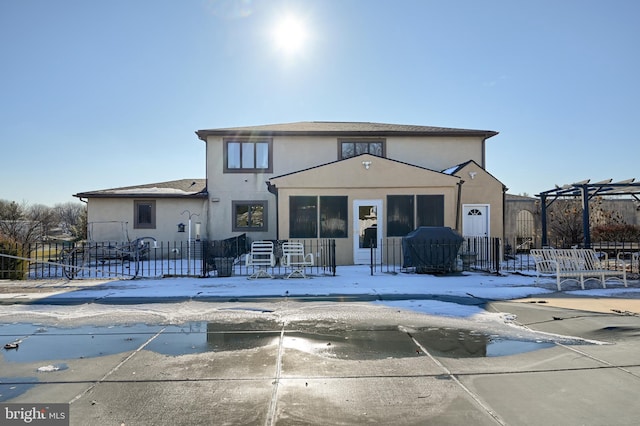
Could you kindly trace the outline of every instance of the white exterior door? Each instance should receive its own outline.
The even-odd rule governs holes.
[[[463,236],[468,237],[485,237],[489,236],[489,205],[463,205]]]
[[[489,261],[491,257],[489,234],[489,205],[463,205],[463,236],[466,238],[461,251],[465,252],[474,253],[478,261]]]
[[[380,240],[383,235],[382,204],[382,200],[354,200],[353,205],[353,216],[354,220],[353,229],[354,251],[354,264],[370,264],[372,248],[374,253],[374,261],[379,264],[381,259]]]

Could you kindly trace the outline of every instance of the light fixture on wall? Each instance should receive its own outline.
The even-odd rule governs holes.
[[[185,228],[187,226],[183,223],[179,223],[178,225],[177,223],[178,231],[176,232],[183,233],[185,232]]]
[[[362,163],[365,169],[368,170],[370,167],[372,163],[371,161],[362,161]]]
[[[477,173],[477,172],[470,171],[469,173],[469,177],[470,176],[472,180],[474,179]]]

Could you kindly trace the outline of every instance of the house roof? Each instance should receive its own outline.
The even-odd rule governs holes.
[[[465,162],[451,167],[442,171],[442,173],[453,175],[457,176],[459,172],[460,172],[465,168],[470,165],[474,164],[481,169],[489,176],[502,184],[502,182],[490,173],[475,161],[473,160],[469,160]],[[503,183],[503,186],[506,192],[506,187],[505,187]]]
[[[454,175],[460,171],[463,168],[472,162],[474,162],[471,160],[466,161],[466,162],[453,166],[442,171],[442,173]],[[477,165],[480,167],[482,166]]]
[[[299,122],[253,126],[211,129],[195,131],[199,138],[206,142],[207,136],[309,136],[317,135],[356,136],[362,137],[367,136],[477,136],[489,138],[498,134],[498,132],[487,130],[477,130],[426,126],[363,122],[340,122],[318,121]]]
[[[84,192],[72,195],[75,197],[82,198],[168,198],[193,197],[198,198],[203,197],[207,197],[206,179],[183,179],[171,181],[139,185]]]

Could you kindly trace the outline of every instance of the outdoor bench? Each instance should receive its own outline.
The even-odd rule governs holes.
[[[544,248],[542,249],[532,249],[531,254],[534,259],[538,279],[543,274],[555,274],[558,291],[561,291],[561,284],[568,281],[575,281],[580,283],[582,289],[585,289],[584,282],[591,279],[600,281],[604,289],[608,278],[623,282],[627,288],[626,269],[626,263],[618,256],[614,263],[613,269],[609,269],[610,263],[607,255],[603,254],[602,260],[593,249],[562,249]]]

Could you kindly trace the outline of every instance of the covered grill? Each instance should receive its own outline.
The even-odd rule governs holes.
[[[461,246],[464,240],[462,236],[457,232],[449,227],[419,227],[405,236],[402,241],[403,255],[403,267],[415,267],[416,273],[447,273],[456,270],[456,260]]]

